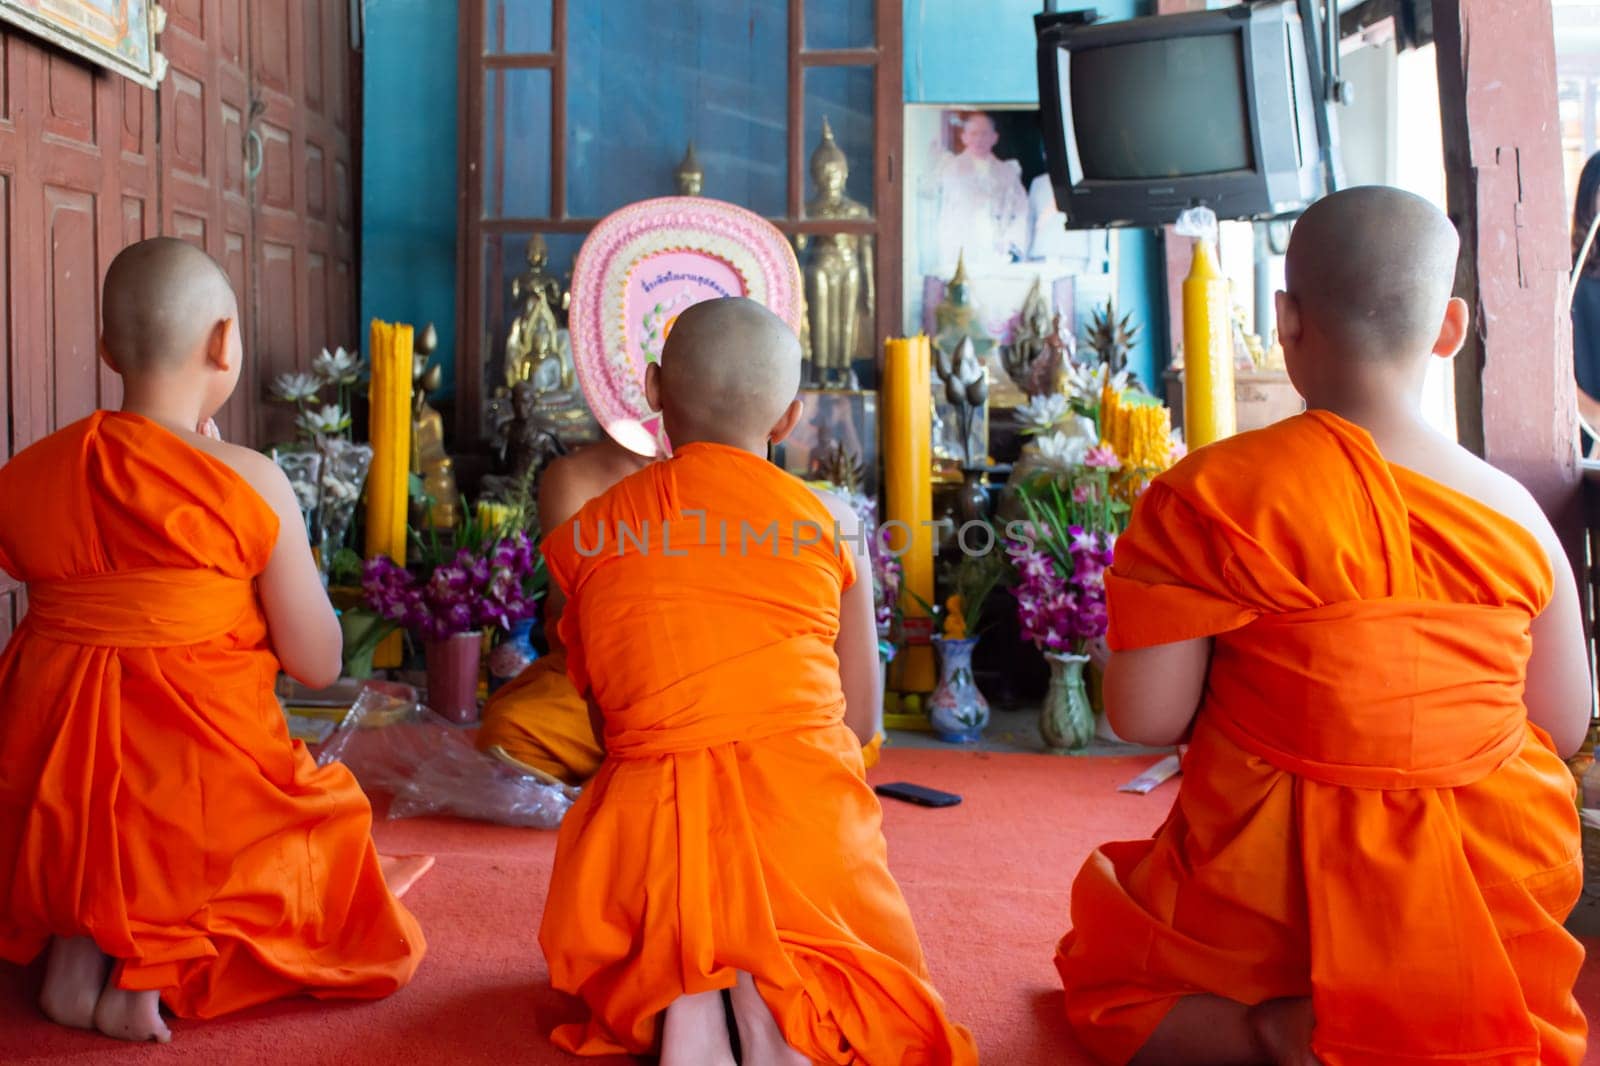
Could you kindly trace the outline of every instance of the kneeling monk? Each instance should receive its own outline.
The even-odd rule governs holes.
[[[596,772],[605,754],[592,726],[587,702],[567,677],[567,656],[560,640],[559,623],[562,601],[559,589],[551,587],[544,602],[544,622],[549,651],[488,699],[475,740],[479,749],[519,769],[572,785],[582,785]],[[540,477],[538,503],[539,529],[550,531],[570,519],[583,505],[629,475],[643,468],[649,461],[606,438],[552,462]]]
[[[1541,1064],[1578,1064],[1586,1028],[1571,990],[1584,952],[1561,925],[1581,890],[1580,838],[1572,778],[1561,758],[1582,743],[1592,697],[1574,577],[1553,530],[1526,490],[1424,424],[1419,400],[1429,355],[1453,356],[1470,324],[1466,304],[1450,297],[1458,242],[1449,220],[1425,201],[1394,190],[1368,187],[1334,194],[1311,208],[1294,227],[1277,315],[1290,375],[1309,413],[1199,450],[1155,482],[1139,503],[1108,577],[1113,655],[1104,684],[1108,715],[1122,737],[1167,745],[1193,731],[1173,812],[1153,840],[1107,844],[1091,857],[1072,887],[1072,927],[1057,954],[1071,1024],[1106,1063]]]
[[[784,438],[799,418],[799,341],[777,317],[749,300],[703,302],[682,313],[646,383],[676,453],[625,480],[545,538],[544,556],[567,601],[560,624],[572,679],[602,719],[607,759],[562,826],[540,938],[556,988],[581,995],[593,1017],[555,1032],[557,1045],[584,1054],[660,1052],[667,1065],[732,1063],[721,992],[729,989],[745,1061],[971,1063],[976,1057],[970,1034],[950,1022],[931,984],[907,907],[887,867],[880,808],[863,775],[862,745],[874,736],[881,705],[870,581],[858,579],[846,540],[860,537],[859,522],[844,501],[826,501],[764,459],[767,443]]]
[[[124,381],[123,410],[93,414],[24,450],[0,470],[0,569],[26,582],[29,610],[0,658],[0,959],[25,964],[51,946],[40,1005],[52,1020],[129,1039],[169,1039],[159,1004],[182,1017],[205,1018],[294,994],[349,998],[380,998],[408,983],[425,950],[418,924],[390,893],[369,835],[371,808],[343,766],[317,767],[301,744],[291,742],[273,690],[279,666],[313,688],[332,683],[341,669],[341,633],[314,566],[293,490],[271,459],[196,432],[232,393],[242,366],[237,307],[227,277],[202,252],[179,240],[158,239],[131,246],[112,262],[104,286],[102,356]]]
[[[560,639],[559,620],[564,601],[559,588],[551,587],[544,602],[544,628],[549,651],[487,700],[476,736],[477,748],[524,772],[570,785],[583,785],[599,767],[605,754],[589,716],[588,703],[567,677],[567,656]],[[649,461],[607,438],[551,463],[540,477],[538,504],[539,529],[552,531],[572,517],[584,505],[627,476],[643,468]],[[883,739],[881,731],[862,750],[869,770],[876,762]]]

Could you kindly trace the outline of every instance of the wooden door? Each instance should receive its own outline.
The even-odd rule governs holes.
[[[118,381],[97,359],[99,285],[110,259],[126,244],[157,232],[154,95],[125,79],[99,71],[16,32],[0,32],[0,253],[7,289],[0,303],[0,395],[10,395],[4,434],[0,436],[0,461],[51,432],[121,399]],[[0,578],[0,642],[6,638],[23,608],[22,593],[8,579]]]
[[[253,440],[260,397],[257,350],[253,344],[252,217],[246,174],[246,134],[249,116],[244,0],[167,0],[168,22],[160,44],[171,66],[158,94],[162,133],[159,149],[162,186],[162,232],[192,241],[223,266],[232,282],[241,312],[240,328],[245,348],[245,367],[238,390],[217,420],[226,440]]]
[[[352,154],[353,113],[349,53],[349,6],[346,0],[249,0],[251,84],[257,110],[251,129],[259,170],[252,184],[255,224],[256,347],[262,388],[278,373],[305,368],[322,348],[361,346],[356,324],[354,197]],[[263,441],[287,439],[293,434],[287,409],[269,406],[259,423]]]

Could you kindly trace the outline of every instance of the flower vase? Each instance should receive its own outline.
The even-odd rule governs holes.
[[[971,668],[972,653],[978,642],[978,637],[960,639],[933,638],[941,663],[941,677],[929,701],[930,719],[933,730],[940,740],[951,743],[971,743],[979,740],[990,719],[989,705],[977,686]]]
[[[1086,749],[1096,735],[1097,723],[1085,688],[1084,667],[1089,662],[1087,656],[1045,653],[1051,672],[1049,685],[1041,709],[1040,728],[1046,747],[1053,751],[1078,752]]]
[[[331,575],[337,554],[344,547],[372,460],[372,447],[339,438],[324,438],[319,443],[321,460],[316,513],[320,561],[326,584]]]
[[[529,618],[514,623],[509,632],[490,652],[488,664],[489,672],[489,691],[493,692],[522,673],[538,656],[531,644],[531,635],[535,619]]]
[[[427,703],[432,711],[449,721],[458,724],[470,724],[478,721],[479,711],[477,696],[482,648],[482,633],[475,630],[436,640],[426,640]]]
[[[988,472],[986,467],[963,468],[963,483],[957,502],[957,508],[962,524],[986,522],[990,516],[990,500],[986,481]]]

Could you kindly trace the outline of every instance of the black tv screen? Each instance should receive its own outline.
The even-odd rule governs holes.
[[[1175,221],[1187,207],[1205,205],[1223,219],[1268,218],[1295,211],[1337,185],[1337,126],[1322,104],[1314,28],[1301,23],[1295,0],[1260,0],[1213,10],[1100,22],[1072,13],[1035,15],[1041,115],[1052,185],[1070,228],[1161,225]]]
[[[1089,48],[1070,54],[1071,111],[1083,180],[1152,180],[1254,169],[1242,40],[1237,32]]]

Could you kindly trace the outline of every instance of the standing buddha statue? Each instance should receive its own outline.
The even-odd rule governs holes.
[[[427,402],[428,395],[438,389],[442,381],[442,371],[438,365],[428,366],[439,341],[434,324],[429,323],[415,343],[413,358],[413,421],[411,469],[422,481],[425,495],[429,501],[425,517],[427,526],[436,529],[454,529],[460,514],[460,500],[451,457],[446,453],[441,414]]]
[[[858,331],[864,318],[869,324],[874,320],[875,294],[873,242],[871,236],[845,233],[799,234],[795,242],[801,254],[812,248],[805,270],[806,327],[809,338],[812,384],[825,388],[856,388],[852,364],[858,349]],[[862,221],[872,218],[868,207],[846,196],[848,161],[836,143],[828,120],[824,117],[821,141],[809,161],[816,194],[805,207],[807,219],[833,221]]]

